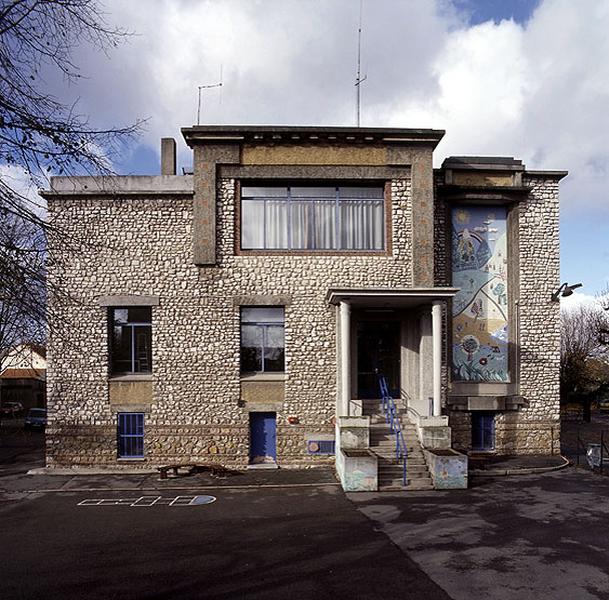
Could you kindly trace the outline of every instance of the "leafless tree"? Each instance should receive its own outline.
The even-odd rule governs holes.
[[[99,2],[95,0],[0,0],[0,348],[23,341],[40,341],[47,316],[45,298],[57,292],[46,287],[47,236],[52,232],[54,243],[70,243],[67,232],[53,230],[45,219],[44,207],[38,205],[16,181],[38,188],[48,187],[48,177],[52,175],[112,174],[112,158],[141,128],[141,120],[125,127],[98,129],[91,127],[86,116],[79,114],[75,104],[65,103],[48,92],[45,81],[59,73],[67,82],[75,83],[82,76],[73,58],[77,47],[87,43],[105,52],[117,45],[127,33],[107,24]]]
[[[609,297],[608,293],[602,293],[594,302],[583,304],[561,311],[561,398],[565,401],[573,397],[590,396],[609,384],[608,378],[609,364]]]

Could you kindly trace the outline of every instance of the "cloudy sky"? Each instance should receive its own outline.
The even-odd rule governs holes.
[[[585,294],[594,294],[609,286],[609,117],[609,2],[600,0],[363,0],[362,71],[368,78],[362,85],[362,126],[427,127],[447,130],[434,156],[438,166],[448,154],[505,155],[523,159],[528,168],[569,170],[570,174],[561,185],[562,212],[561,227],[562,281],[583,282]],[[179,128],[197,122],[197,86],[217,83],[222,75],[223,87],[203,92],[202,124],[280,124],[355,125],[355,73],[360,0],[106,0],[107,21],[136,33],[107,56],[82,48],[76,57],[87,79],[60,92],[67,98],[79,98],[79,108],[96,125],[123,124],[147,117],[147,129],[117,167],[121,173],[158,174],[160,136],[180,137]],[[180,139],[179,165],[191,164],[189,152]]]

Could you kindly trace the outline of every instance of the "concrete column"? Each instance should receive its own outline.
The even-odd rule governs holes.
[[[432,305],[432,339],[433,369],[433,416],[441,416],[441,395],[442,341],[442,303],[438,301],[434,301]]]
[[[341,388],[341,416],[348,416],[351,398],[351,394],[350,377],[351,373],[350,356],[351,351],[350,338],[350,305],[344,301],[340,301],[340,340]]]

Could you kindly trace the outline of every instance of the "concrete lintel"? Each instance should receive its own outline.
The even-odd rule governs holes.
[[[116,404],[112,403],[110,406],[113,413],[128,412],[151,413],[151,404],[147,403],[131,404],[133,403],[121,404],[120,403]]]
[[[103,307],[138,306],[158,306],[160,302],[159,296],[153,295],[110,295],[106,296],[100,296],[98,299],[98,305]]]
[[[287,306],[291,304],[293,297],[289,294],[274,295],[266,294],[258,294],[254,295],[243,295],[233,296],[233,306]]]

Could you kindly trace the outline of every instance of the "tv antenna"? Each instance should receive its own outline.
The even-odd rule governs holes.
[[[220,78],[221,80],[218,84],[205,85],[198,85],[198,99],[197,120],[197,125],[200,125],[201,107],[202,94],[202,90],[221,87],[223,86],[222,79],[222,74]]]
[[[361,76],[361,46],[362,24],[363,0],[360,0],[359,26],[358,31],[357,63],[357,71],[355,83],[356,93],[356,103],[357,125],[358,129],[360,126],[361,100],[360,88],[360,84],[367,79],[367,75]]]

